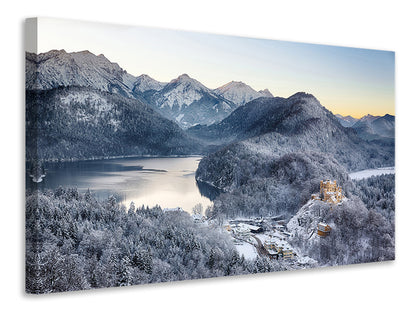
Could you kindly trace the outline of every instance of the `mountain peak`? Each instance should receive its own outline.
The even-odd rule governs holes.
[[[157,81],[148,75],[146,74],[141,74],[141,75],[137,77],[135,85],[137,82],[146,81]]]
[[[58,50],[59,49],[55,49],[51,50],[43,54],[48,54],[48,53],[53,54],[65,54],[67,53],[66,50],[62,49]],[[42,54],[44,53],[40,53]]]
[[[376,116],[369,114],[366,115],[361,118],[360,117],[360,121],[370,121],[370,122],[380,117],[381,116]]]
[[[241,81],[236,81],[232,80],[234,81],[229,82],[224,85],[217,88],[216,90],[218,90],[224,92],[225,92],[232,89],[241,88],[239,89],[244,88],[249,90],[256,91],[249,86]]]
[[[218,121],[226,117],[236,105],[219,96],[212,90],[203,85],[202,83],[186,74],[182,74],[168,83],[160,90],[152,95],[151,99],[155,106],[167,117],[174,120],[183,127],[188,127],[197,124],[210,124]]]
[[[179,75],[177,79],[182,80],[188,80],[192,78],[187,74],[185,73],[183,74],[180,75],[180,77]]]
[[[339,122],[340,122],[342,126],[347,127],[351,127],[356,123],[358,119],[355,118],[350,115],[344,116],[340,114],[336,114],[335,116],[337,117]]]
[[[274,97],[273,94],[268,90],[270,89],[265,88],[267,89],[261,90],[258,92],[264,96],[269,97]]]
[[[233,81],[235,80],[231,81],[231,82],[227,84],[229,85],[233,85],[238,87],[242,87],[249,86],[241,81]]]
[[[70,86],[89,87],[94,88],[98,90],[116,93],[129,97],[133,97],[131,91],[135,77],[127,73],[116,63],[112,63],[103,55],[96,55],[87,50],[67,53],[65,50],[50,50],[52,51],[26,57],[26,62],[29,69],[26,74],[26,89],[51,89],[61,86],[66,87]],[[30,68],[36,68],[36,72],[32,70]]]
[[[256,91],[253,88],[241,81],[232,81],[214,90],[215,93],[233,102],[239,106],[243,105],[257,98],[266,96],[267,97],[273,97],[270,92]]]
[[[314,95],[301,91],[299,92],[298,92],[290,96],[288,99],[295,98],[299,98],[304,97],[309,98],[313,98],[317,99],[313,96]]]
[[[171,80],[170,84],[187,83],[192,83],[201,87],[203,87],[202,83],[201,83],[195,79],[191,78],[188,74],[184,73],[182,74],[176,78],[172,80]]]
[[[161,90],[166,84],[158,81],[146,74],[141,74],[143,75],[138,76],[134,83],[133,92],[133,93],[137,94],[138,93],[144,93],[144,92],[152,90],[157,91]]]

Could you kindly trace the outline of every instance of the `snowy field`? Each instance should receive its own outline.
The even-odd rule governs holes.
[[[257,255],[257,253],[256,248],[252,245],[246,242],[244,242],[240,245],[235,245],[236,248],[240,255],[241,256],[245,255],[244,256],[244,258],[248,260],[252,260],[256,259]]]
[[[369,169],[350,173],[349,176],[350,176],[352,180],[359,180],[371,177],[372,176],[376,176],[384,174],[394,174],[395,172],[395,167],[383,167],[385,168]]]

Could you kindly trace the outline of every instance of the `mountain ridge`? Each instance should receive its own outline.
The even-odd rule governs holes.
[[[188,129],[188,133],[196,137],[210,139],[222,135],[224,144],[218,143],[219,147],[218,151],[207,156],[200,162],[196,177],[202,182],[206,182],[219,188],[227,188],[235,183],[235,171],[239,167],[233,162],[239,159],[251,159],[254,163],[256,159],[267,164],[272,159],[288,153],[301,152],[318,152],[332,156],[342,165],[349,170],[365,169],[369,167],[380,167],[387,164],[392,164],[394,157],[394,149],[390,146],[380,146],[365,141],[358,137],[353,129],[343,127],[332,113],[322,106],[313,95],[301,92],[287,98],[262,98],[254,100],[238,108],[228,117],[220,123],[205,127],[196,127]],[[205,169],[203,167],[228,168],[223,171],[218,169],[214,171]],[[228,159],[230,164],[220,165]],[[219,185],[215,185],[215,181],[222,181]],[[252,119],[245,117],[252,115]],[[229,182],[223,184],[224,180]]]
[[[215,93],[222,96],[228,100],[232,101],[238,106],[244,105],[248,102],[257,98],[266,96],[267,97],[273,97],[273,96],[268,89],[265,89],[260,91],[256,91],[248,85],[240,81],[232,81],[224,85],[213,90]]]
[[[37,54],[26,52],[26,89],[31,90],[45,90],[60,87],[78,86],[83,87],[92,87],[102,91],[106,91],[124,96],[129,98],[133,98],[132,90],[135,78],[134,76],[129,74],[116,63],[112,63],[102,54],[96,55],[88,51],[72,52],[68,53],[64,50],[52,50],[48,52]]]
[[[37,54],[26,52],[26,89],[31,90],[46,90],[61,87],[77,86],[82,87],[90,87],[103,91],[119,94],[128,98],[136,98],[156,109],[166,117],[174,121],[184,128],[198,124],[210,124],[218,122],[224,118],[239,105],[248,101],[255,97],[266,96],[272,96],[270,92],[266,89],[258,92],[242,82],[238,83],[241,89],[236,93],[230,89],[228,91],[234,92],[234,99],[237,103],[220,94],[221,87],[214,89],[207,88],[202,83],[186,74],[182,74],[168,82],[160,82],[146,74],[135,77],[122,68],[116,63],[111,62],[102,54],[96,55],[87,50],[75,52],[67,52],[63,50],[52,50],[47,52]],[[230,88],[235,83],[228,83]]]
[[[360,137],[366,140],[374,140],[386,138],[390,139],[394,138],[395,134],[395,116],[388,114],[384,114],[386,115],[380,117],[372,116],[365,118],[364,117],[356,122],[352,127],[357,133]]]
[[[186,74],[182,74],[163,86],[163,88],[148,95],[144,95],[149,104],[158,110],[165,117],[176,121],[183,129],[200,123],[207,124],[211,124],[223,119],[236,108],[236,104],[216,94],[210,89],[203,85],[202,83]]]

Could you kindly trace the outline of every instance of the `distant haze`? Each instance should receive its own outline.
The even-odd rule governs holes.
[[[366,114],[379,115],[389,114],[394,115],[394,72],[395,52],[310,44],[209,34],[132,26],[113,25],[60,19],[38,18],[38,51],[30,51],[40,53],[56,49],[64,49],[69,52],[88,50],[97,55],[104,54],[110,61],[115,62],[132,75],[147,74],[158,81],[167,82],[185,73],[213,89],[232,81],[242,81],[257,90],[269,89],[275,96],[287,97],[299,91],[311,93],[319,99],[321,104],[333,112],[358,118]]]

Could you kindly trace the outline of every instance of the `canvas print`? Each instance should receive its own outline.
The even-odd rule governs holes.
[[[395,256],[395,173],[394,52],[132,26],[105,24],[48,18],[27,19],[26,79],[26,292],[37,294],[292,270],[394,260]]]

